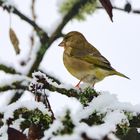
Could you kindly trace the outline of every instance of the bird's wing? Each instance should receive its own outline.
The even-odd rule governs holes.
[[[94,65],[95,66],[97,66],[101,68],[106,69],[113,70],[113,69],[110,64],[107,60],[107,59],[102,56],[98,57],[90,55],[88,55],[86,56],[78,58]]]
[[[76,58],[87,62],[88,63],[90,63],[94,65],[95,67],[95,65],[104,69],[114,70],[113,69],[111,66],[110,62],[103,56],[101,54],[96,48],[89,44],[90,45],[88,49],[86,48],[85,47],[84,51],[78,50],[80,49],[75,50],[75,49],[71,51],[70,56],[71,54],[71,56]]]

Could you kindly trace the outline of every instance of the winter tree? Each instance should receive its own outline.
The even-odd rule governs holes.
[[[13,64],[6,61],[10,53],[8,52],[3,55],[3,60],[0,56],[0,89],[1,97],[0,101],[5,103],[0,106],[0,139],[3,140],[68,140],[119,140],[117,139],[126,140],[139,140],[140,138],[139,130],[140,124],[140,105],[132,105],[128,103],[121,103],[115,95],[104,91],[102,92],[96,91],[94,88],[83,85],[78,89],[73,86],[62,82],[55,73],[47,72],[41,64],[45,59],[48,51],[57,40],[65,35],[64,29],[68,23],[72,21],[85,22],[87,17],[93,15],[96,11],[101,10],[109,16],[106,20],[113,22],[113,10],[120,11],[124,13],[135,14],[140,15],[140,9],[135,9],[129,1],[122,1],[120,8],[115,4],[116,0],[112,1],[108,0],[57,0],[57,11],[59,16],[53,24],[50,17],[56,13],[43,13],[47,14],[49,18],[43,17],[38,9],[39,1],[35,0],[27,1],[21,1],[20,4],[16,1],[10,0],[0,0],[0,12],[3,17],[8,19],[4,26],[9,30],[7,35],[8,39],[7,43],[16,59],[14,60]],[[59,105],[49,98],[52,93],[56,99],[65,102],[73,100],[73,104],[66,106],[60,111],[54,111],[53,105]],[[39,20],[41,17],[49,23],[49,29],[43,27]],[[29,9],[26,15],[24,9]],[[20,24],[20,28],[14,25]],[[60,95],[59,98],[58,94],[63,96],[62,100]],[[0,39],[2,42],[2,34]],[[76,109],[74,111],[71,106]]]

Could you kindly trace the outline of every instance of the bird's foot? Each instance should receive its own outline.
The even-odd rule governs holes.
[[[95,81],[92,85],[93,90],[94,89],[95,83]]]
[[[76,88],[78,88],[81,92],[82,90],[80,86],[81,81],[81,79],[75,87]]]
[[[79,89],[80,89],[80,87],[81,79],[75,87]]]

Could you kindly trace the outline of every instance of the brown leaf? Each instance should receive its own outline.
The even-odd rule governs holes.
[[[21,132],[13,128],[9,127],[8,130],[8,140],[28,140],[26,136]]]
[[[113,18],[112,20],[113,16],[112,11],[113,8],[111,3],[110,0],[100,0],[100,2],[105,9],[109,16],[112,22],[113,22]]]
[[[42,131],[40,126],[33,124],[29,127],[28,138],[28,140],[35,140],[40,139],[43,135],[43,131]]]
[[[15,32],[11,27],[9,30],[9,32],[10,40],[13,46],[16,53],[17,54],[21,53],[20,52],[19,43],[19,41]]]

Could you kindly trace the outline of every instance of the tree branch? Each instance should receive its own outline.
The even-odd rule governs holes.
[[[25,90],[23,91],[28,90],[28,86],[23,85],[19,84],[13,84],[11,85],[6,85],[2,87],[0,87],[0,92],[4,92],[10,90]]]
[[[56,92],[55,91],[62,94],[63,95],[65,95],[69,97],[74,97],[78,98],[79,96],[77,90],[71,89],[68,90],[68,89],[63,88],[55,86],[46,81],[45,80],[44,78],[42,82],[38,82],[43,84],[43,87],[41,87],[37,85],[34,85],[32,82],[29,88],[29,91],[33,92],[31,93],[36,93],[38,90],[38,94],[40,90],[45,89],[46,89],[52,92]],[[39,87],[36,87],[37,86]]]
[[[18,74],[18,72],[16,72],[16,70],[11,67],[5,66],[7,65],[0,64],[0,70],[2,70],[7,73],[14,74]]]
[[[28,79],[24,79],[18,80],[19,79],[14,79],[12,82],[7,84],[5,82],[5,85],[0,87],[0,92],[2,92],[10,90],[25,90],[23,91],[28,90],[29,83],[32,82]]]
[[[130,13],[136,14],[140,14],[140,10],[132,9],[131,8],[130,12],[127,11],[123,8],[118,7],[114,6],[113,5],[113,9],[116,10],[125,12]],[[99,6],[98,5],[97,9],[103,9],[103,7]]]
[[[22,13],[16,8],[14,6],[10,6],[4,5],[4,2],[2,1],[0,1],[0,6],[5,10],[9,12],[11,12],[17,15],[18,16],[23,20],[30,24],[35,30],[39,37],[41,42],[43,43],[48,41],[49,38],[46,32],[40,27],[32,20],[30,19]]]
[[[72,89],[67,89],[62,87],[58,85],[47,77],[45,74],[41,73],[34,73],[33,78],[33,82],[30,83],[29,90],[37,96],[39,97],[41,95],[45,93],[42,93],[42,90],[46,90],[46,89],[50,91],[55,92],[55,91],[61,94],[65,95],[69,97],[74,97],[78,99],[83,105],[85,105],[93,99],[93,98],[98,96],[100,94],[98,93],[93,89],[89,88],[85,88],[84,90],[78,90],[71,88]]]
[[[50,38],[49,41],[49,47],[51,45],[53,41],[61,36],[63,36],[62,31],[62,30],[67,23],[79,12],[79,9],[87,3],[91,1],[92,0],[79,0],[81,1],[77,1],[73,6],[69,12],[65,15],[62,21],[57,28],[53,33]]]

